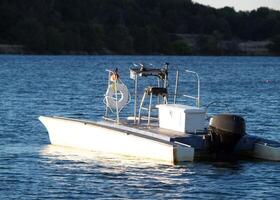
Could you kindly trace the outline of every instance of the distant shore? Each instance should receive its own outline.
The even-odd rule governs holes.
[[[151,1],[136,0],[126,1],[102,1],[98,0],[82,1],[44,1],[40,0],[34,1],[20,1],[2,0],[0,4],[0,54],[27,54],[50,55],[180,55],[231,56],[269,56],[280,55],[280,11],[262,7],[249,12],[235,10],[229,7],[218,9],[196,3],[190,0],[183,0],[169,1],[165,0]]]
[[[134,53],[126,54],[120,54],[123,55],[179,55],[183,56],[186,55],[186,56],[190,55],[197,56],[201,55],[206,56],[276,56],[276,55],[268,51],[270,50],[264,46],[270,43],[266,41],[260,42],[255,42],[247,41],[249,42],[244,42],[239,44],[241,49],[237,52],[238,51],[230,52],[232,51],[228,51],[221,53],[214,54],[212,53],[205,53],[201,54],[197,53],[183,54],[165,54],[158,52],[151,53],[145,54]],[[92,52],[90,53],[82,51],[58,51],[54,52],[46,51],[41,51],[39,52],[30,50],[24,46],[22,45],[21,45],[0,44],[0,54],[24,55],[120,55],[119,53],[108,50],[102,50],[98,52]],[[225,42],[224,45],[228,45]],[[227,48],[229,47],[224,47]]]

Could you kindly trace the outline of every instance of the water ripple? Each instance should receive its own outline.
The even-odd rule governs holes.
[[[159,65],[165,62],[171,63],[170,81],[174,78],[174,65],[182,71],[186,68],[196,71],[200,74],[202,86],[202,102],[204,106],[214,101],[219,101],[228,105],[230,111],[243,115],[247,122],[247,132],[253,134],[271,139],[280,140],[279,130],[280,118],[279,110],[280,106],[280,70],[279,66],[280,58],[274,57],[208,57],[144,56],[0,56],[0,132],[1,136],[0,145],[0,199],[125,199],[277,199],[280,194],[279,185],[280,181],[279,172],[279,164],[272,162],[246,162],[242,161],[234,163],[188,163],[178,166],[173,166],[130,157],[104,154],[48,145],[49,141],[46,130],[37,119],[39,115],[49,115],[70,116],[78,118],[95,119],[100,118],[104,112],[102,101],[107,82],[104,69],[118,67],[124,82],[131,87],[133,83],[128,77],[128,68],[134,63],[144,62]],[[189,81],[182,72],[180,85],[194,86],[193,82]],[[217,106],[211,107],[211,112],[215,113],[224,111],[224,107]],[[178,93],[195,92],[195,88],[183,87]],[[132,104],[127,107],[132,109]]]

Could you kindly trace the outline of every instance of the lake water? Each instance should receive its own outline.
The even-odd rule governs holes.
[[[184,69],[195,70],[201,77],[201,84],[202,104],[205,106],[214,101],[224,102],[209,108],[209,112],[223,112],[226,108],[220,105],[226,104],[230,111],[241,115],[247,120],[247,133],[280,141],[280,57],[200,57],[130,56],[0,56],[0,199],[93,199],[97,198],[152,199],[183,199],[187,198],[200,199],[278,199],[280,195],[280,164],[276,162],[241,161],[230,163],[214,162],[197,162],[176,166],[154,163],[141,159],[111,155],[104,155],[97,152],[90,152],[53,146],[49,144],[47,131],[38,120],[38,116],[46,115],[70,116],[79,118],[94,119],[100,118],[104,112],[104,106],[102,100],[106,89],[107,77],[105,70],[118,67],[123,81],[131,88],[132,82],[129,78],[128,68],[134,63],[144,62],[160,66],[166,62],[170,62],[170,83],[175,83],[172,79],[175,66],[180,69],[181,87],[180,93],[193,92],[194,82],[183,73]]]

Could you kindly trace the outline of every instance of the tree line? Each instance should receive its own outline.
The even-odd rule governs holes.
[[[42,54],[156,54],[180,54],[184,55],[199,54],[213,55],[226,54],[239,54],[238,50],[231,49],[225,50],[220,46],[223,41],[271,41],[268,47],[271,54],[280,54],[280,12],[272,9],[262,8],[249,12],[241,11],[237,12],[232,8],[228,7],[217,9],[195,3],[189,0],[74,0],[0,0],[0,44],[22,45],[30,52]]]

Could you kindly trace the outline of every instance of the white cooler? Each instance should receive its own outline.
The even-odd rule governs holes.
[[[206,113],[204,109],[196,107],[178,104],[161,104],[156,106],[159,110],[159,124],[160,128],[170,129],[175,131],[182,132],[194,133],[199,131],[203,131],[205,128],[205,121]]]

